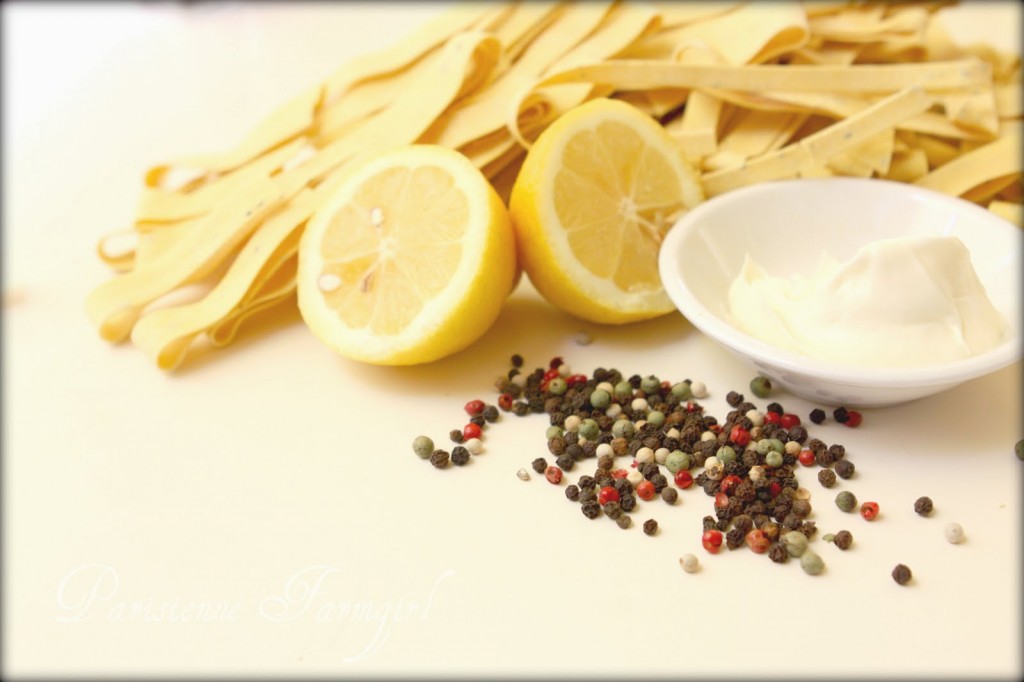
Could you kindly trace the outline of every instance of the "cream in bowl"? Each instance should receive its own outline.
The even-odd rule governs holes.
[[[758,370],[795,393],[815,402],[864,406],[892,404],[931,394],[1006,366],[1020,357],[1021,299],[1021,230],[976,205],[913,186],[878,180],[834,178],[766,183],[718,196],[686,214],[666,237],[658,262],[665,288],[678,308],[695,326],[731,350],[752,361]]]

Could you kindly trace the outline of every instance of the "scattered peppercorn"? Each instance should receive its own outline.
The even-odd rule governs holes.
[[[846,550],[851,546],[853,539],[852,535],[849,531],[841,530],[834,535],[833,542],[834,545],[841,550]]]
[[[788,560],[790,555],[782,544],[781,542],[774,542],[769,547],[767,553],[770,560],[776,563],[784,563]]]
[[[412,445],[413,450],[416,455],[422,459],[428,459],[434,451],[434,443],[429,437],[421,435],[415,438]]]
[[[548,466],[545,458],[535,458],[531,464],[534,471],[539,474],[543,474]]]
[[[912,571],[904,564],[899,564],[892,570],[892,576],[896,583],[900,585],[905,585],[912,579]]]
[[[612,520],[616,520],[621,516],[622,512],[621,506],[618,501],[610,501],[602,505],[605,515]]]
[[[846,422],[848,418],[849,414],[848,410],[844,407],[838,407],[833,412],[833,417],[835,421],[842,424]]]
[[[552,484],[557,484],[561,482],[563,473],[561,469],[556,466],[548,466],[544,471],[545,478]]]
[[[870,521],[875,519],[879,513],[879,505],[875,502],[869,501],[863,503],[860,508],[860,513],[863,518]]]
[[[801,568],[809,575],[818,575],[824,570],[824,563],[820,556],[813,551],[807,550],[800,557]]]
[[[826,416],[825,411],[819,408],[814,408],[811,412],[809,416],[810,420],[815,424],[821,425],[825,420]]]
[[[437,468],[445,468],[449,462],[449,453],[442,449],[437,449],[430,455],[430,463]]]
[[[649,519],[644,522],[643,527],[643,532],[647,535],[653,535],[657,532],[658,528],[658,522],[653,519]]]
[[[916,513],[922,516],[928,516],[933,510],[933,502],[928,496],[922,496],[915,501],[914,505],[914,509]]]
[[[630,527],[632,522],[631,518],[628,514],[622,513],[616,520],[617,525],[622,529],[626,529]]]
[[[510,359],[511,364],[516,368],[522,368],[524,361],[523,357],[519,354],[513,354]]]
[[[770,395],[772,388],[772,382],[766,377],[762,376],[758,376],[751,380],[749,387],[752,393],[759,398],[766,398]],[[740,400],[737,404],[744,402]]]
[[[957,544],[963,540],[964,532],[960,524],[953,522],[949,522],[944,529],[944,536],[950,543]]]
[[[449,437],[452,441],[457,444],[463,443],[465,439],[462,429],[454,429],[450,431]]]
[[[594,519],[600,514],[601,510],[600,504],[595,500],[588,500],[581,505],[581,512],[589,519]]]
[[[679,563],[683,570],[688,573],[696,573],[699,569],[699,560],[695,555],[688,553],[679,558]]]
[[[844,425],[850,428],[854,428],[858,426],[862,423],[863,419],[862,415],[859,411],[853,410],[849,410],[847,415],[847,419]]]
[[[851,512],[857,507],[857,501],[855,495],[849,491],[842,491],[836,496],[835,501],[836,504],[839,509],[845,512]]]
[[[451,452],[450,459],[452,463],[458,466],[462,466],[469,462],[470,457],[470,453],[465,447],[458,445],[453,448]]]
[[[565,492],[566,497],[571,501],[577,501],[580,496],[580,489],[576,484],[571,484],[566,487]]]
[[[745,399],[743,395],[734,391],[729,391],[726,396],[726,401],[730,406],[735,407],[743,403]]]
[[[571,471],[575,464],[574,458],[568,453],[564,453],[556,458],[556,465],[565,471]]]
[[[852,477],[855,471],[855,465],[850,461],[846,459],[840,459],[834,466],[834,470],[836,475],[843,479],[848,479]]]
[[[723,539],[723,535],[718,529],[708,529],[710,530],[705,530],[702,536],[702,546],[710,553],[717,554],[720,550]]]
[[[661,497],[666,503],[671,505],[675,504],[678,498],[678,493],[675,488],[665,487],[661,492]]]

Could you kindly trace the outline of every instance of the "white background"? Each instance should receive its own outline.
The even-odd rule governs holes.
[[[811,433],[846,446],[858,474],[827,493],[805,472],[821,532],[851,529],[856,543],[846,554],[816,538],[812,545],[828,565],[818,578],[743,550],[710,556],[700,548],[700,520],[713,507],[701,490],[684,491],[677,507],[643,502],[627,532],[603,518],[591,521],[539,476],[524,484],[514,473],[544,451],[544,417],[506,417],[486,432],[486,452],[464,469],[435,470],[411,454],[409,443],[420,432],[445,443],[447,430],[464,424],[463,403],[474,396],[494,401],[492,382],[516,351],[533,367],[559,354],[581,372],[600,366],[709,384],[708,412],[723,417],[727,390],[744,390],[753,373],[676,316],[618,329],[581,324],[545,304],[524,279],[490,332],[469,350],[430,366],[406,369],[370,368],[335,357],[307,331],[294,311],[248,326],[234,347],[197,356],[173,376],[161,373],[131,345],[113,347],[100,340],[83,313],[86,292],[110,275],[93,251],[99,236],[129,223],[145,167],[183,154],[227,148],[269,111],[355,54],[392,44],[443,5],[135,4],[33,7],[4,3],[4,79],[4,663],[7,674],[505,674],[749,676],[1019,676],[1021,672],[1021,469],[1012,447],[1021,436],[1021,364],[912,405],[867,412],[856,431],[829,422]],[[1018,46],[1019,5],[969,6],[950,11],[952,32]],[[843,488],[879,502],[883,512],[874,523],[838,511],[830,500]],[[941,528],[952,519],[964,525],[968,539],[957,547],[944,541]],[[689,576],[676,563],[684,551],[699,555],[704,570]],[[896,586],[889,573],[899,561],[914,569],[912,585]],[[937,506],[931,519],[913,514],[913,500],[927,493]],[[805,416],[813,406],[792,396],[776,396],[790,410]],[[662,523],[658,537],[646,537],[638,526],[650,516]],[[571,340],[583,328],[595,337],[585,348]]]

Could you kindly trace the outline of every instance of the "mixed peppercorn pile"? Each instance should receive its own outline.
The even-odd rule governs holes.
[[[721,423],[696,401],[707,396],[704,384],[686,379],[675,384],[652,375],[624,377],[617,369],[598,368],[589,376],[571,372],[560,356],[526,374],[521,356],[513,355],[509,372],[496,380],[497,407],[475,399],[464,405],[470,422],[448,434],[455,445],[449,453],[422,435],[414,441],[413,450],[438,468],[466,464],[481,448],[483,429],[500,418],[500,410],[518,415],[547,414],[547,457],[536,457],[530,467],[553,484],[561,484],[566,473],[587,466],[586,472],[563,490],[589,520],[603,515],[625,530],[641,504],[660,498],[662,504],[675,505],[680,491],[697,487],[713,500],[714,514],[702,518],[702,546],[711,553],[745,546],[779,564],[798,557],[804,571],[812,575],[822,572],[825,563],[807,544],[818,530],[811,516],[810,492],[798,485],[795,472],[798,467],[819,467],[818,481],[826,489],[855,475],[844,446],[811,437],[799,418],[774,401],[763,411],[733,390],[725,398],[732,409]],[[832,412],[836,421],[852,428],[862,424],[861,413],[841,407]],[[852,534],[846,529],[822,538],[843,550],[852,544]],[[858,501],[851,491],[841,491],[834,502],[842,511],[853,512]],[[753,379],[750,392],[767,399],[772,386],[765,377]],[[877,502],[864,502],[859,514],[870,522],[880,514]],[[918,514],[929,515],[933,507],[930,499],[921,497],[914,505]],[[651,517],[642,524],[645,534],[656,535],[659,523]],[[679,561],[688,572],[696,570],[696,559],[688,554]],[[817,425],[826,421],[824,410],[814,409],[808,417]],[[909,580],[909,568],[892,574],[901,586]],[[530,480],[525,468],[518,471],[519,479]]]

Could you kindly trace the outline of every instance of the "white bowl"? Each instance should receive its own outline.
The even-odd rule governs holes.
[[[665,237],[659,256],[660,275],[667,292],[681,313],[697,328],[727,348],[753,363],[758,371],[795,394],[817,403],[866,407],[895,404],[930,395],[1007,366],[1021,357],[1022,230],[974,204],[911,185],[874,179],[832,178],[770,182],[736,190],[708,200],[683,216]],[[823,361],[771,346],[736,329],[729,321],[727,291],[742,265],[747,252],[772,275],[810,274],[823,250],[844,261],[865,244],[890,237],[926,236],[957,236],[969,250],[972,263],[993,304],[1010,324],[1009,338],[988,352],[963,360],[932,366],[874,368]]]

